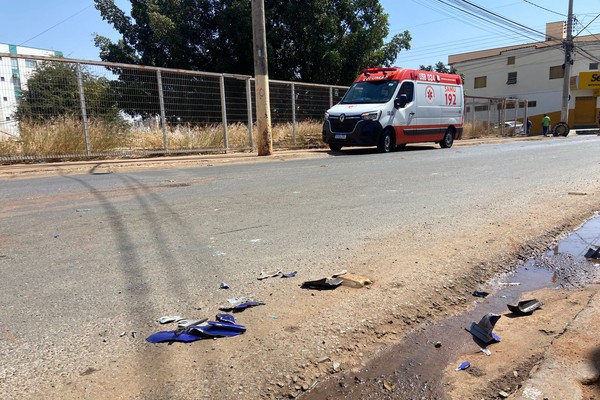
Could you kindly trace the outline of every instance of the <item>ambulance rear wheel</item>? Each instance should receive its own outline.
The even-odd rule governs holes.
[[[381,134],[377,148],[380,153],[387,153],[391,151],[395,147],[390,130],[386,130]]]
[[[340,151],[342,147],[342,145],[336,144],[329,144],[329,147],[331,151],[336,152]]]
[[[448,148],[452,147],[454,139],[454,130],[451,128],[447,128],[445,132],[443,140],[440,143],[440,147],[443,148]]]

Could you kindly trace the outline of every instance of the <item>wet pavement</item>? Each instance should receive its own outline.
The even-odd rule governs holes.
[[[473,290],[491,292],[486,298],[473,297],[473,307],[462,313],[442,320],[422,324],[406,336],[401,342],[371,361],[358,372],[337,375],[302,396],[303,399],[397,399],[400,393],[402,399],[444,400],[448,398],[443,377],[445,367],[462,354],[475,351],[480,347],[465,329],[472,322],[478,322],[484,314],[507,312],[506,305],[521,300],[524,293],[546,288],[577,289],[600,279],[598,260],[585,259],[584,255],[590,249],[600,245],[600,217],[597,215],[563,239],[541,256],[526,261],[512,272],[498,276],[483,287],[474,287]],[[470,374],[477,374],[477,368],[469,370]]]

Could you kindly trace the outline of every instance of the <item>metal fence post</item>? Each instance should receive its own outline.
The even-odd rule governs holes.
[[[293,145],[296,146],[296,135],[297,131],[296,122],[296,111],[295,90],[295,85],[293,82],[291,85],[291,93],[292,99],[291,97],[292,105],[292,115]]]
[[[330,108],[333,107],[333,87],[330,86],[329,89],[329,106]]]
[[[79,95],[81,108],[81,113],[84,126],[84,134],[86,151],[86,155],[90,155],[91,153],[89,135],[89,129],[87,117],[85,97],[84,91],[83,80],[81,70],[81,66],[78,62],[76,65],[77,69],[77,78],[79,91]]]
[[[168,143],[166,129],[166,121],[165,112],[164,99],[161,70],[156,71],[158,87],[159,100],[161,119],[161,127],[163,135],[163,147],[166,153],[168,150]]]
[[[252,106],[251,83],[251,77],[246,80],[246,88],[247,110],[248,127],[249,141],[251,151],[255,150],[253,138],[253,121]]]
[[[222,121],[224,129],[224,146],[226,151],[229,149],[228,138],[227,113],[226,109],[225,88],[224,79],[224,75],[220,75],[220,91],[221,101]]]

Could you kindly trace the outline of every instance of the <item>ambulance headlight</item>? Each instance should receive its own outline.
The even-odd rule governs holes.
[[[361,119],[364,120],[370,120],[375,121],[379,120],[381,113],[381,111],[378,111],[374,112],[369,112],[361,114]]]

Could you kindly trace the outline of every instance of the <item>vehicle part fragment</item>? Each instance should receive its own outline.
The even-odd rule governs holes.
[[[484,316],[481,319],[478,323],[472,322],[468,327],[464,328],[476,338],[486,345],[492,343],[499,342],[500,338],[492,332],[495,325],[498,320],[501,316],[497,314],[489,313]]]
[[[540,308],[543,304],[542,302],[536,299],[525,300],[521,301],[516,304],[507,304],[508,309],[515,315],[529,315],[533,313],[536,309]]]
[[[302,283],[301,287],[306,289],[325,290],[330,290],[335,289],[343,283],[343,280],[339,278],[324,278],[316,280],[310,281],[306,281]]]

